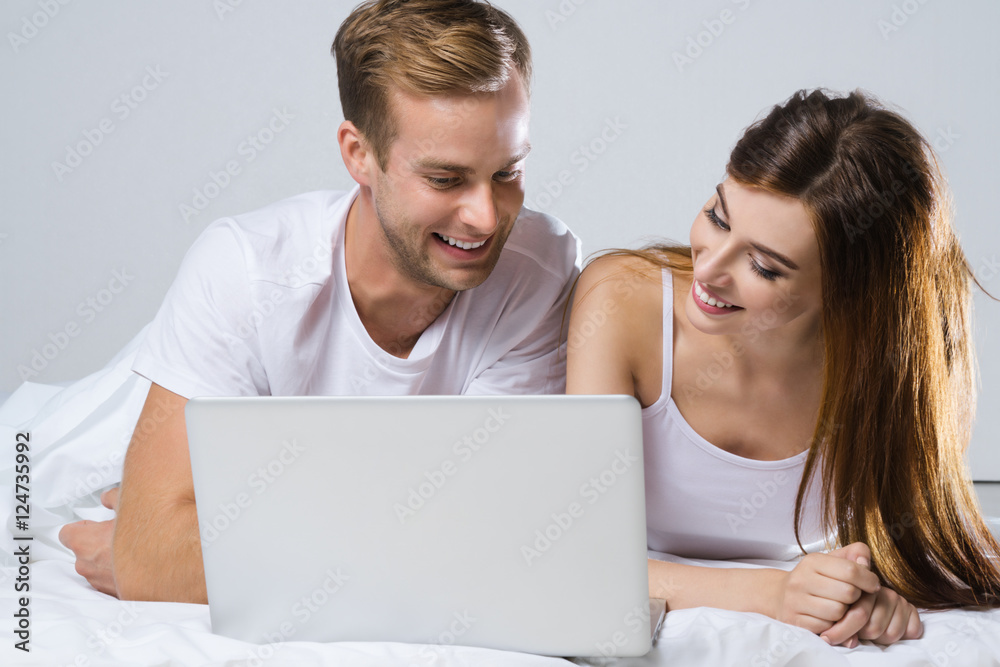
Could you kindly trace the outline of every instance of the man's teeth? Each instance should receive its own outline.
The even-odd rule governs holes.
[[[485,240],[477,243],[462,242],[458,240],[441,234],[437,234],[441,239],[453,246],[456,246],[464,250],[469,250],[479,248],[486,242]]]
[[[711,306],[726,308],[732,307],[732,304],[717,300],[702,289],[700,284],[695,280],[695,291],[700,300]]]

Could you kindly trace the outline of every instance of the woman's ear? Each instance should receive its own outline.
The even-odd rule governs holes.
[[[368,143],[355,125],[350,121],[345,120],[338,128],[337,137],[343,161],[351,177],[360,185],[370,187],[374,178],[372,170],[376,164],[375,157]]]

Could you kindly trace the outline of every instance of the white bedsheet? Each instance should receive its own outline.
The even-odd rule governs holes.
[[[122,602],[93,590],[73,569],[72,554],[58,543],[57,533],[62,524],[80,518],[101,520],[111,516],[98,502],[100,492],[119,483],[124,452],[149,384],[129,372],[134,341],[101,371],[67,387],[25,383],[0,408],[0,491],[5,499],[1,510],[8,536],[0,553],[0,597],[3,601],[3,644],[0,648],[0,665],[398,665],[409,667],[503,665],[534,667],[569,665],[561,659],[465,647],[384,643],[331,643],[292,642],[260,646],[212,635],[206,606],[176,603]],[[865,643],[853,650],[830,647],[813,634],[758,615],[702,608],[668,613],[654,651],[642,659],[573,660],[580,665],[683,665],[768,667],[782,665],[837,666],[841,665],[942,666],[1000,665],[1000,612],[953,611],[922,614],[926,632],[921,640],[901,642],[885,649]],[[15,649],[13,614],[18,608],[15,586],[18,573],[13,535],[32,535],[30,574],[30,654]],[[17,432],[31,433],[31,500],[30,531],[17,531],[14,515],[14,443]],[[773,563],[703,563],[718,566],[785,565]]]

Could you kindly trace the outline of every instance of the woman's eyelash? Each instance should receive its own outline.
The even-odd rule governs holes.
[[[760,265],[751,257],[750,262],[752,271],[762,278],[771,281],[775,280],[783,274],[765,269]],[[705,209],[704,213],[712,224],[724,231],[729,231],[729,225],[720,218],[716,213],[713,206]]]
[[[772,281],[781,276],[781,274],[776,272],[770,271],[764,268],[751,258],[750,260],[751,268],[757,275],[767,280]]]
[[[709,207],[704,211],[708,219],[716,226],[725,231],[729,231],[729,225],[722,220],[715,212],[714,207]]]

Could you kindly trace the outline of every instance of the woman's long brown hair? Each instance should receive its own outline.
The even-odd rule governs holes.
[[[800,91],[746,130],[731,154],[726,173],[739,183],[801,200],[812,216],[820,251],[822,278],[822,321],[825,364],[821,404],[794,511],[797,535],[808,481],[817,473],[823,489],[823,516],[841,544],[864,542],[872,549],[874,570],[908,601],[925,608],[1000,605],[1000,548],[981,517],[964,457],[974,417],[976,375],[970,318],[972,274],[952,227],[950,197],[934,153],[924,138],[903,118],[860,91],[836,98],[821,91]],[[678,247],[664,245],[635,253],[680,269],[686,260]]]

